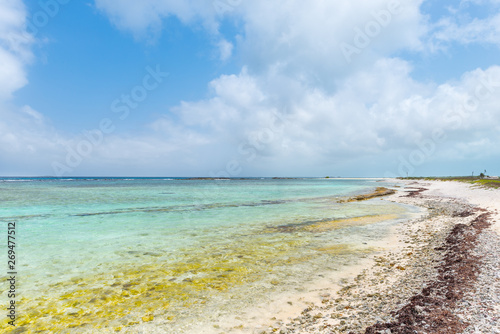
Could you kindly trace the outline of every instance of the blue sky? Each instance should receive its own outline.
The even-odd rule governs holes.
[[[487,169],[490,174],[500,174],[500,66],[500,0],[426,1],[419,0],[325,1],[203,0],[86,1],[50,0],[31,1],[8,0],[0,3],[0,175],[119,176],[383,176],[469,174]]]

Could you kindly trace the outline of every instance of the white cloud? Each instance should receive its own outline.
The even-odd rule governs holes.
[[[220,76],[208,84],[210,97],[199,101],[183,101],[169,113],[150,123],[145,133],[111,134],[68,172],[73,175],[91,174],[196,175],[223,172],[230,161],[237,161],[244,174],[321,174],[334,167],[342,174],[368,166],[382,168],[390,162],[397,164],[399,155],[419,148],[419,143],[431,139],[437,129],[447,136],[447,140],[435,144],[440,156],[455,161],[472,156],[481,150],[490,157],[498,152],[492,148],[499,138],[498,129],[491,125],[500,123],[500,82],[500,68],[495,66],[466,73],[460,80],[447,82],[441,85],[421,83],[412,79],[412,63],[392,55],[401,50],[421,51],[430,28],[420,10],[421,0],[401,2],[401,11],[387,16],[389,0],[339,2],[286,0],[241,2],[221,15],[213,8],[214,2],[202,0],[177,1],[169,0],[120,1],[96,0],[96,6],[110,17],[111,21],[120,28],[130,31],[138,38],[156,38],[161,31],[163,19],[174,16],[187,25],[203,25],[209,30],[222,62],[237,53],[244,64],[240,73]],[[2,156],[9,157],[11,168],[19,168],[28,160],[34,165],[50,167],[53,162],[65,163],[69,150],[75,150],[84,138],[56,135],[44,116],[29,107],[11,108],[0,110],[0,149]],[[25,66],[30,56],[28,39],[22,40],[22,15],[12,15],[13,28],[3,33],[0,58],[10,65],[0,69],[0,92],[7,96],[26,83]],[[478,42],[497,43],[497,16],[460,25],[452,19],[442,22],[432,38],[443,43],[457,40],[464,44]],[[218,29],[220,21],[234,19],[240,29],[237,36],[222,36]],[[364,47],[356,43],[360,31],[365,32],[378,24],[379,31],[370,35]],[[350,64],[340,47],[344,42],[359,49]],[[438,155],[430,155],[428,161],[438,160]]]
[[[492,44],[500,47],[500,14],[499,14],[483,19],[478,19],[476,18],[465,24],[458,24],[450,18],[442,19],[437,25],[437,30],[434,35],[435,43],[439,44],[455,42],[462,44],[469,44],[473,43],[486,44]]]
[[[201,0],[187,0],[183,1],[173,0],[147,0],[143,1],[127,0],[116,1],[114,0],[95,0],[96,7],[107,15],[116,26],[122,29],[130,31],[138,38],[156,38],[161,32],[163,19],[175,16],[181,21],[186,24],[196,24],[200,22],[210,31],[214,34],[219,29],[215,19],[216,12],[211,1]]]
[[[24,64],[13,54],[1,48],[0,49],[0,99],[6,99],[12,96],[12,93],[26,85],[27,81]]]
[[[16,107],[9,102],[14,92],[23,87],[28,83],[26,68],[31,61],[33,56],[31,50],[34,39],[26,30],[26,8],[21,0],[0,1],[0,151],[2,171],[6,173],[15,173],[31,166],[33,172],[37,168],[36,161],[44,160],[49,152],[54,153],[55,144],[58,140],[42,115],[28,106]]]
[[[427,45],[430,50],[434,51],[438,50],[443,51],[449,50],[455,44],[467,45],[471,44],[500,46],[500,27],[499,0],[463,0],[458,4],[448,7],[449,15],[440,17],[436,22],[430,25],[428,41]]]
[[[296,75],[315,76],[327,81],[323,76],[336,76],[352,69],[346,62],[340,48],[341,43],[355,44],[358,27],[363,32],[373,27],[380,29],[369,38],[369,46],[363,49],[361,58],[372,60],[397,50],[408,48],[413,49],[420,47],[419,37],[426,31],[419,9],[421,1],[395,1],[377,0],[368,2],[363,0],[345,2],[311,1],[283,1],[264,1],[244,2],[242,15],[245,26],[245,33],[240,42],[240,46],[246,56],[247,62],[255,68],[267,69],[279,63],[285,69]]]
[[[3,174],[18,175],[48,175],[52,174],[49,163],[49,161],[59,156],[62,143],[65,141],[42,115],[28,106],[24,106],[20,108],[0,103],[0,156],[2,156],[0,169]]]
[[[353,67],[348,64],[340,48],[341,43],[354,43],[358,28],[364,31],[375,25],[381,30],[369,39],[370,47],[365,49],[359,57],[365,60],[355,66],[368,66],[379,57],[401,49],[421,49],[420,37],[426,33],[425,21],[419,10],[422,0],[399,1],[395,0],[375,0],[368,2],[364,0],[357,0],[348,2],[284,0],[274,1],[261,0],[234,2],[224,2],[229,7],[222,16],[213,8],[218,1],[192,0],[183,2],[166,0],[122,1],[96,0],[96,5],[120,28],[131,31],[137,36],[143,36],[149,32],[154,36],[161,31],[163,17],[176,16],[187,24],[203,23],[215,36],[219,34],[218,27],[221,21],[229,17],[243,27],[237,36],[227,36],[238,40],[236,47],[243,56],[245,64],[253,71],[267,71],[272,68],[294,76],[302,76],[313,82],[331,85],[339,76],[348,73]],[[223,60],[227,59],[232,53],[232,46],[224,38],[215,43]]]
[[[3,1],[0,5],[0,99],[6,99],[11,97],[12,93],[27,84],[25,67],[32,57],[30,47],[34,39],[26,32],[26,11],[22,1]]]
[[[218,44],[220,56],[220,58],[223,62],[224,61],[228,60],[231,56],[234,48],[233,44],[224,39],[222,39]]]
[[[292,107],[276,103],[275,91],[267,89],[268,77],[249,74],[244,68],[238,75],[221,76],[210,84],[212,96],[206,100],[182,103],[174,110],[175,116],[163,116],[150,124],[148,132],[141,134],[108,134],[102,143],[93,147],[93,151],[66,175],[98,174],[187,175],[222,175],[227,165],[235,161],[241,169],[240,176],[257,174],[278,175],[285,173],[289,175],[324,174],[331,168],[343,174],[369,166],[380,175],[387,168],[397,171],[398,156],[419,148],[418,144],[430,140],[437,129],[448,138],[434,145],[439,154],[429,156],[427,161],[435,161],[447,157],[451,162],[473,157],[486,158],[498,153],[493,144],[500,139],[497,129],[491,125],[500,123],[500,112],[497,107],[500,103],[500,66],[468,72],[459,81],[446,83],[439,86],[421,84],[410,78],[411,66],[402,59],[380,59],[371,70],[359,72],[348,77],[343,88],[333,93],[307,86],[300,82],[294,83],[303,88],[300,93],[294,92]],[[11,166],[46,166],[47,174],[54,172],[49,168],[53,162],[65,163],[69,150],[76,151],[84,136],[73,138],[55,135],[49,123],[40,114],[27,106],[14,115],[3,115],[6,122],[0,123],[0,148],[4,157],[10,157]],[[5,124],[16,124],[12,128]]]
[[[176,131],[178,138],[187,138],[181,134],[197,129],[206,135],[205,146],[191,147],[196,151],[226,152],[226,160],[219,161],[220,167],[232,159],[236,159],[249,170],[269,169],[286,166],[297,174],[314,165],[330,166],[347,165],[351,167],[354,161],[386,163],[381,157],[392,157],[394,161],[401,152],[417,149],[420,142],[433,139],[433,132],[438,131],[448,137],[449,141],[436,143],[437,148],[445,152],[454,151],[454,160],[461,159],[479,149],[487,150],[499,135],[491,125],[500,123],[500,113],[496,107],[500,101],[500,67],[493,67],[485,71],[479,69],[466,74],[459,82],[451,82],[438,86],[421,85],[410,78],[411,66],[399,59],[380,59],[372,70],[353,75],[348,78],[343,88],[332,94],[313,88],[304,88],[300,94],[292,97],[295,102],[292,108],[280,108],[273,98],[274,92],[261,87],[266,87],[267,77],[250,76],[245,70],[236,76],[223,76],[212,82],[214,96],[208,100],[189,103],[185,102],[176,110],[186,130]],[[241,95],[241,91],[247,91],[248,95]],[[214,160],[222,159],[218,153]],[[278,120],[276,114],[286,121]],[[437,155],[428,159],[435,160]],[[479,140],[484,137],[490,140]]]

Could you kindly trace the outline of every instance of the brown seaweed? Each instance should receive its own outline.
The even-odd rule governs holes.
[[[490,226],[490,213],[483,213],[469,224],[457,224],[448,235],[443,246],[435,249],[444,251],[444,258],[438,269],[438,275],[436,279],[428,283],[422,291],[410,299],[409,303],[394,313],[396,321],[388,323],[379,323],[366,328],[365,334],[385,333],[388,328],[394,334],[411,334],[418,333],[441,334],[454,334],[462,332],[469,324],[460,320],[456,313],[457,306],[467,292],[473,290],[481,267],[481,259],[473,254],[477,239],[482,230]]]

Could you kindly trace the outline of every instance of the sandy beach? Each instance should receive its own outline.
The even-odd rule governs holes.
[[[203,248],[189,248],[185,260],[175,273],[154,266],[178,263],[146,248],[138,252],[138,245],[132,242],[129,254],[135,259],[155,255],[147,266],[138,267],[134,259],[133,272],[124,270],[126,263],[113,271],[96,276],[99,286],[86,276],[76,276],[50,286],[55,292],[60,286],[64,293],[51,296],[56,302],[23,299],[25,321],[11,333],[53,332],[84,333],[168,333],[201,334],[344,333],[348,334],[401,333],[500,333],[500,241],[499,216],[500,190],[454,181],[380,179],[363,185],[360,191],[340,192],[338,196],[322,196],[311,208],[312,214],[326,209],[326,217],[339,216],[342,211],[351,214],[350,218],[307,220],[301,216],[297,224],[266,224],[242,233],[245,224],[237,225],[238,234],[224,234],[225,229],[203,229]],[[289,239],[294,242],[306,241],[313,246],[284,249],[285,261],[275,263],[275,252]],[[303,188],[316,196],[321,187],[315,188],[321,181],[300,181],[301,188],[293,188],[292,194]],[[256,271],[256,279],[245,284],[229,284],[231,279],[252,278],[250,268]],[[205,299],[196,300],[197,294],[188,295],[189,287],[199,287]],[[210,244],[205,234],[213,231],[212,239],[220,236],[222,242]],[[228,282],[227,289],[215,290],[213,282]],[[80,213],[87,223],[95,212],[85,210]],[[242,200],[241,210],[253,210],[262,206],[249,206]],[[197,267],[198,257],[193,257],[198,249],[205,253]],[[235,243],[224,243],[228,237],[236,238],[241,234],[242,238]],[[270,219],[278,213],[278,206],[268,210]],[[187,306],[173,303],[184,295]],[[105,207],[95,211],[109,214],[113,207]],[[271,181],[271,189],[288,181]],[[265,250],[271,254],[260,252],[246,253],[255,248]],[[262,244],[252,245],[254,233]],[[80,187],[76,187],[70,194],[80,195]],[[120,316],[117,311],[126,309],[133,310]],[[143,180],[132,188],[142,190]],[[161,234],[160,245],[170,234]],[[148,212],[139,216],[143,219],[153,216]],[[106,186],[121,193],[122,187]],[[226,270],[220,264],[235,263]],[[291,216],[279,221],[288,222],[296,216]],[[230,191],[217,193],[217,199]],[[104,304],[96,305],[98,295]],[[195,211],[189,217],[189,221],[196,218]],[[269,185],[259,183],[259,190]],[[76,203],[80,203],[80,196],[74,196]],[[150,220],[150,228],[154,227],[155,220]],[[240,186],[237,180],[230,188]],[[64,303],[75,304],[69,308]],[[33,310],[28,309],[37,302]]]
[[[352,271],[352,277],[344,279],[338,287],[324,288],[318,294],[319,302],[310,303],[301,313],[287,319],[273,318],[274,325],[257,327],[253,333],[444,333],[500,333],[500,221],[499,217],[500,193],[498,189],[484,188],[461,182],[394,180],[398,193],[382,199],[427,208],[427,214],[420,218],[404,222],[395,228],[392,240],[385,250],[369,258],[364,268]]]

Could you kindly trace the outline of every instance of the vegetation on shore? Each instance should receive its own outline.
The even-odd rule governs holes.
[[[484,178],[480,176],[451,176],[449,177],[405,177],[399,179],[410,180],[422,180],[437,181],[435,180],[442,181],[456,181],[469,183],[490,188],[500,188],[500,180],[496,179],[492,179]]]

